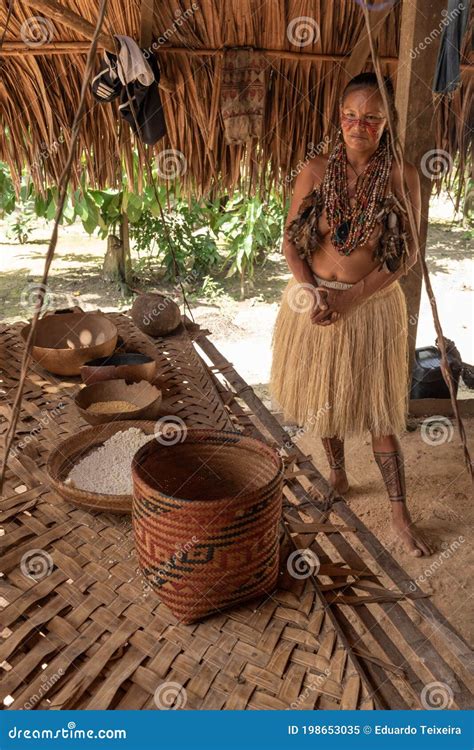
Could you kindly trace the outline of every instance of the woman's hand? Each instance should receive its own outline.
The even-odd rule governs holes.
[[[328,325],[335,322],[339,319],[341,314],[345,313],[352,308],[354,301],[354,296],[351,289],[341,290],[320,286],[315,288],[315,292],[318,303],[310,314],[311,322],[315,324],[324,325]]]

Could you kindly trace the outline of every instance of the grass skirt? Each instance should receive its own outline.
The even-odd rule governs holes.
[[[323,437],[359,436],[369,431],[377,437],[399,433],[405,429],[408,404],[407,380],[408,372],[407,308],[404,294],[398,280],[377,292],[339,317],[338,321],[328,326],[311,324],[306,293],[292,276],[285,288],[272,335],[272,362],[269,388],[272,398],[280,405],[285,420],[294,422],[309,433]]]

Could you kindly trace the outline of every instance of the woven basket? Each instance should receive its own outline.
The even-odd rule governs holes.
[[[90,510],[94,510],[121,513],[131,513],[133,496],[95,493],[79,489],[66,484],[65,481],[70,471],[77,462],[93,449],[101,445],[109,438],[117,432],[135,427],[140,429],[147,434],[153,435],[156,427],[156,421],[117,421],[84,429],[60,443],[56,449],[51,452],[48,458],[46,469],[50,485],[69,503]]]
[[[283,464],[278,453],[261,441],[234,432],[203,429],[188,429],[180,443],[168,446],[155,441],[142,447],[131,462],[134,491],[132,519],[139,564],[143,574],[151,586],[181,622],[191,623],[209,614],[254,598],[270,594],[276,587],[279,562],[279,524],[282,510]]]

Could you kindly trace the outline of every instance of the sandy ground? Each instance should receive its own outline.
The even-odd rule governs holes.
[[[428,442],[421,429],[424,420],[419,418],[417,429],[401,436],[405,458],[409,504],[414,520],[436,548],[432,557],[424,560],[412,558],[403,552],[390,529],[389,508],[379,472],[372,456],[370,441],[348,441],[346,449],[348,474],[352,486],[346,500],[363,521],[378,537],[422,588],[432,594],[432,600],[468,640],[474,635],[472,570],[473,513],[471,484],[463,464],[457,426],[448,423],[443,439]],[[267,386],[271,360],[271,334],[282,291],[290,274],[280,253],[273,253],[258,272],[245,300],[239,301],[237,280],[219,281],[220,295],[213,303],[191,294],[194,319],[212,331],[215,344],[270,408],[278,409],[269,399]],[[448,227],[449,205],[434,205],[427,249],[427,262],[445,336],[455,341],[464,361],[474,364],[474,329],[472,244],[466,231],[458,226]],[[85,309],[122,310],[130,306],[132,300],[123,298],[119,290],[101,280],[100,271],[106,247],[106,242],[85,236],[80,227],[61,228],[59,244],[48,284],[48,295],[52,307],[62,307],[77,302]],[[40,279],[50,229],[42,225],[33,236],[34,242],[23,245],[4,240],[4,226],[0,225],[0,302],[3,320],[12,321],[30,317],[31,284]],[[417,346],[434,345],[435,335],[428,297],[423,289],[418,332]],[[298,442],[303,451],[312,455],[326,477],[328,472],[320,442],[306,435]],[[473,452],[474,448],[474,422],[471,417],[464,422]],[[142,277],[138,285],[174,292],[171,287],[166,288]],[[463,387],[459,395],[463,398],[472,397],[474,393]]]

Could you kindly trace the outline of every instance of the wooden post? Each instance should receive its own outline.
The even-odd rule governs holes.
[[[351,78],[360,73],[364,67],[370,54],[370,46],[366,23],[364,22],[360,35],[352,50],[351,54],[344,66],[347,78]],[[369,20],[372,39],[375,42],[379,36],[388,16],[393,10],[393,5],[388,4],[382,0],[376,0],[369,14]],[[380,4],[380,10],[376,7]]]
[[[421,182],[421,205],[420,252],[425,253],[429,213],[429,204],[432,187],[432,182],[424,165],[423,157],[435,147],[433,120],[434,115],[432,86],[438,53],[442,27],[441,22],[444,18],[442,12],[446,6],[446,0],[403,0],[398,72],[397,74],[396,103],[399,116],[399,136],[406,160],[414,164],[419,171]],[[422,283],[421,263],[419,259],[416,264],[400,282],[406,296],[409,320],[409,386],[415,356],[416,340]]]
[[[92,40],[94,33],[94,25],[78,14],[68,8],[63,6],[55,0],[28,0],[27,5],[34,9],[43,13],[48,17],[88,38]],[[115,53],[115,45],[112,37],[104,33],[100,33],[97,40],[98,46],[106,49],[111,52]]]
[[[122,253],[122,272],[123,280],[127,286],[131,283],[132,274],[131,257],[129,237],[129,222],[127,214],[123,212],[120,227],[120,234]]]
[[[145,48],[150,47],[152,41],[154,6],[154,0],[141,0],[140,19],[140,47]]]

